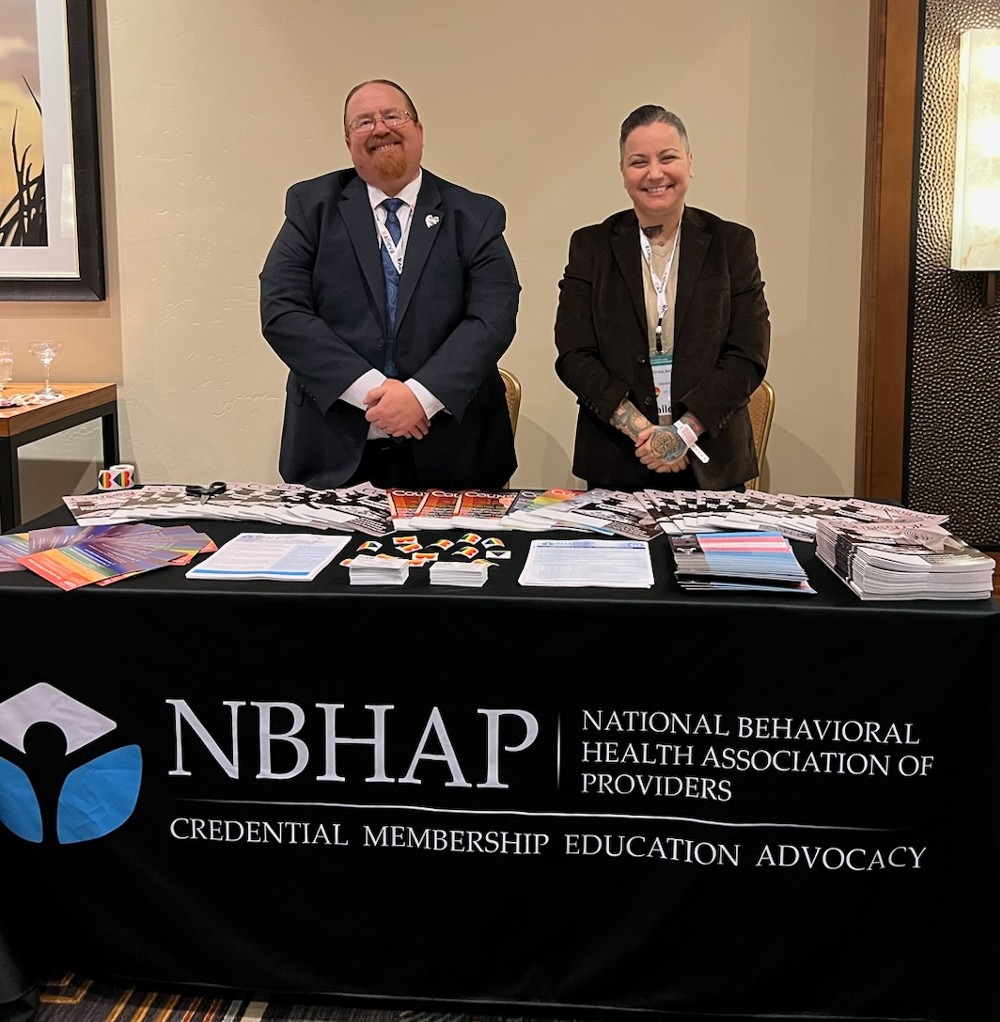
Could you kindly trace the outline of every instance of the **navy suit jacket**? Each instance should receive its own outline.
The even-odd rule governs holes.
[[[770,326],[753,234],[748,228],[688,206],[683,213],[675,309],[671,407],[673,420],[690,410],[706,429],[698,444],[711,459],[706,465],[690,454],[689,461],[700,489],[729,489],[759,474],[747,405],[749,397],[763,379],[769,358]],[[579,406],[572,471],[581,478],[632,490],[646,486],[649,473],[636,456],[633,441],[609,423],[612,414],[626,396],[654,424],[657,417],[642,278],[644,272],[636,214],[630,209],[575,232],[571,237],[568,262],[562,279],[555,328],[557,376],[577,395]],[[669,487],[670,474],[663,474],[664,488]]]
[[[433,417],[428,435],[411,443],[422,488],[501,488],[516,468],[512,430],[497,364],[513,340],[520,288],[514,264],[503,236],[506,212],[498,201],[445,181],[425,170],[407,239],[396,317],[396,361],[400,380],[416,379],[446,406]],[[342,486],[359,465],[369,428],[364,411],[338,399],[368,369],[383,369],[386,336],[385,287],[377,234],[366,185],[351,168],[295,184],[287,191],[284,222],[267,256],[259,279],[263,336],[289,369],[279,464],[282,479],[319,488]]]

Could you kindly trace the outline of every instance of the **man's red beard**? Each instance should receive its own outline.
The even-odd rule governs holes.
[[[394,147],[387,150],[373,152],[373,161],[376,168],[381,175],[390,180],[395,180],[403,177],[406,170],[406,159],[401,147]]]

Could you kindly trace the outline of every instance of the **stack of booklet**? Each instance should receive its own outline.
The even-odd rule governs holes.
[[[675,564],[675,577],[682,588],[689,591],[774,591],[810,594],[815,593],[787,538],[776,532],[755,531],[751,532],[710,532],[670,536],[669,541]]]
[[[915,524],[896,522],[853,522],[831,519],[818,522],[816,537],[817,556],[862,600],[901,600],[924,599],[949,600],[988,599],[992,597],[995,563],[992,557],[970,546],[934,522]]]

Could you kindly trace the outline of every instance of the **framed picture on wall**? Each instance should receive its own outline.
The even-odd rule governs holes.
[[[106,298],[100,179],[92,0],[0,0],[0,23],[4,45],[0,49],[0,300],[93,301]]]

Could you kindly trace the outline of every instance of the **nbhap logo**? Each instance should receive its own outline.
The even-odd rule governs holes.
[[[52,829],[60,845],[97,839],[120,827],[134,812],[141,781],[142,755],[138,745],[121,746],[72,767],[82,749],[113,731],[118,726],[114,721],[49,684],[40,682],[0,703],[0,822],[23,840],[40,843]],[[53,725],[63,737],[65,749],[59,744],[54,752],[50,741],[44,771],[37,760],[41,757],[27,733],[37,724]]]

